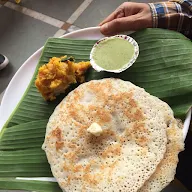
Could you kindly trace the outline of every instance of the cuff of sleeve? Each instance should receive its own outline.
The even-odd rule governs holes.
[[[156,9],[156,5],[153,3],[148,3],[149,6],[151,11],[152,17],[152,22],[153,22],[152,26],[153,28],[157,28],[158,26],[158,17]]]
[[[168,28],[173,28],[175,27],[171,27],[176,24],[175,19],[175,14],[181,13],[182,12],[181,7],[181,5],[175,2],[172,2],[168,1],[169,2],[150,3],[149,4],[149,5],[151,9],[152,16],[153,22],[153,27],[156,28],[165,28],[170,29]]]

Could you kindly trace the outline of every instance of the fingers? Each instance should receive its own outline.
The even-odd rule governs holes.
[[[117,18],[120,18],[125,16],[124,12],[124,8],[121,6],[119,7],[112,13],[104,20],[98,25],[100,26]]]
[[[142,7],[140,3],[126,2],[122,4],[119,7],[105,19],[98,25],[100,26],[115,19],[125,17],[136,14],[137,13],[141,10],[141,6]]]
[[[132,3],[128,2],[130,3],[124,3],[122,7],[126,7],[123,10],[124,17],[119,17],[123,15],[120,15],[121,11],[114,13],[101,23],[100,31],[105,35],[113,35],[121,32],[130,31],[134,31],[145,28],[152,27],[152,14],[149,5],[144,3]]]
[[[135,31],[144,28],[146,28],[148,24],[146,18],[141,14],[135,14],[137,15],[132,15],[128,17],[119,18],[106,23],[105,24],[101,26],[100,31],[105,35],[112,35],[116,34],[120,32],[131,31]]]

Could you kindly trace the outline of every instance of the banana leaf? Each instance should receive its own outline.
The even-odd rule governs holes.
[[[86,82],[93,79],[99,79],[109,77],[115,77],[130,81],[135,84],[146,89],[150,93],[167,102],[172,108],[176,117],[184,118],[192,103],[191,99],[192,93],[192,63],[192,46],[191,41],[182,35],[176,32],[160,29],[146,29],[132,35],[138,43],[140,48],[140,54],[134,65],[123,73],[117,74],[102,72],[99,73],[92,69],[88,70]],[[40,60],[33,78],[21,101],[4,127],[9,127],[23,123],[44,119],[48,119],[56,106],[66,94],[61,95],[58,99],[53,102],[45,102],[37,90],[34,84],[38,69],[42,65],[48,62],[50,58],[54,56],[71,55],[75,57],[76,61],[89,60],[90,51],[95,41],[93,40],[76,40],[72,39],[50,38],[46,43]]]
[[[49,164],[48,165],[47,159],[45,153],[41,150],[40,146],[39,148],[21,150],[7,151],[0,151],[0,177],[52,177],[52,175]],[[1,185],[0,188],[1,190]]]
[[[59,57],[65,55],[71,56],[75,57],[76,61],[89,60],[90,51],[93,45],[97,41],[91,40],[77,40],[71,39],[49,38],[45,45],[40,59],[33,77],[27,89],[18,105],[4,126],[0,136],[0,189],[24,189],[18,181],[12,179],[12,177],[21,176],[25,177],[52,176],[45,154],[41,149],[45,133],[46,124],[56,105],[72,90],[78,85],[71,86],[69,90],[64,94],[60,95],[54,102],[46,102],[36,88],[34,83],[39,67],[48,62],[51,57],[55,56]],[[140,49],[140,54],[134,65],[123,73],[117,74],[102,72],[99,73],[90,68],[86,75],[86,81],[110,77],[118,78],[129,81],[143,88],[151,94],[156,96],[165,101],[170,105],[174,112],[175,117],[184,118],[192,103],[192,44],[186,37],[176,32],[160,29],[146,29],[132,34],[132,37],[138,42]],[[46,189],[40,190],[40,187],[37,191],[51,191],[53,185],[49,184]],[[33,181],[34,185],[31,184],[32,188],[24,190],[35,190],[35,181]],[[1,185],[5,177],[6,183],[10,183],[7,185]],[[43,187],[45,183],[41,182],[37,184]]]
[[[53,182],[44,181],[26,180],[17,179],[11,178],[0,178],[0,189],[9,190],[23,190],[30,191],[47,192],[62,192],[62,190],[60,188],[57,183]]]
[[[42,144],[44,140],[45,132],[46,131],[45,128],[48,120],[37,120],[39,121],[34,121],[10,127],[10,128],[4,130],[3,135],[3,136],[0,141],[0,150],[17,150],[22,149],[37,148],[41,148]]]

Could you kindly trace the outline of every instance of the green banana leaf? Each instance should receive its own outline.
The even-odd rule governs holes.
[[[15,150],[24,149],[35,148],[33,147],[39,148],[41,147],[44,140],[45,132],[46,131],[45,128],[48,120],[37,120],[39,121],[34,121],[10,127],[10,128],[4,130],[3,136],[0,141],[0,150]]]
[[[0,151],[0,177],[52,177],[52,174],[44,152],[42,151],[40,147],[39,148],[11,151]],[[0,188],[1,190],[1,185]]]
[[[62,192],[62,191],[58,185],[58,184],[54,182],[42,181],[29,180],[25,180],[10,178],[0,178],[0,189],[8,190],[6,189],[13,190],[23,190],[30,191],[47,192]]]
[[[192,76],[191,77],[192,67],[192,44],[186,37],[176,32],[160,29],[146,29],[132,35],[138,43],[140,48],[140,54],[135,64],[123,73],[117,74],[102,72],[99,73],[92,69],[87,74],[87,81],[94,79],[99,79],[107,77],[113,77],[120,78],[124,80],[128,80],[141,87],[145,88],[150,93],[160,98],[168,103],[172,107],[176,117],[183,118],[191,105]],[[49,118],[55,107],[65,95],[63,95],[55,101],[50,103],[44,101],[34,85],[34,81],[37,74],[37,70],[23,98],[6,125],[7,128],[19,124]],[[50,38],[47,42],[37,68],[43,64],[48,62],[50,58],[54,56],[71,55],[75,57],[77,61],[88,60],[90,51],[95,41],[91,40],[76,40],[72,39]]]
[[[51,57],[56,56],[61,56],[66,55],[75,57],[76,61],[89,60],[90,51],[93,45],[97,41],[91,40],[78,40],[70,39],[50,38],[46,43],[39,62],[33,77],[22,99],[4,126],[0,136],[0,189],[18,189],[42,191],[54,191],[55,183],[40,182],[34,181],[18,181],[11,178],[18,176],[22,177],[47,177],[52,176],[45,154],[41,149],[44,138],[46,125],[50,116],[57,105],[66,95],[78,85],[71,86],[67,93],[60,95],[54,102],[46,102],[36,88],[34,83],[39,67],[48,62]],[[192,103],[192,43],[184,36],[176,32],[160,29],[146,29],[132,34],[132,37],[138,42],[140,49],[140,54],[134,65],[123,73],[117,74],[102,72],[99,73],[90,68],[86,75],[86,81],[110,77],[120,78],[131,82],[143,88],[151,94],[156,96],[165,101],[170,105],[173,110],[176,117],[180,118],[184,118]],[[31,187],[27,188],[27,182],[29,182]],[[3,181],[6,183],[2,186]]]

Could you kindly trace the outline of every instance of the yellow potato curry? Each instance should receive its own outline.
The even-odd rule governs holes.
[[[83,83],[85,79],[84,75],[87,70],[90,66],[90,62],[89,61],[85,62],[84,61],[77,63],[75,63],[73,58],[71,57],[67,58],[67,56],[64,56],[59,58],[55,57],[51,58],[47,64],[45,64],[39,68],[38,74],[36,79],[35,84],[37,88],[42,95],[45,100],[49,100],[51,101],[57,98],[55,97],[61,93],[64,93],[68,87],[72,84],[77,83]]]

